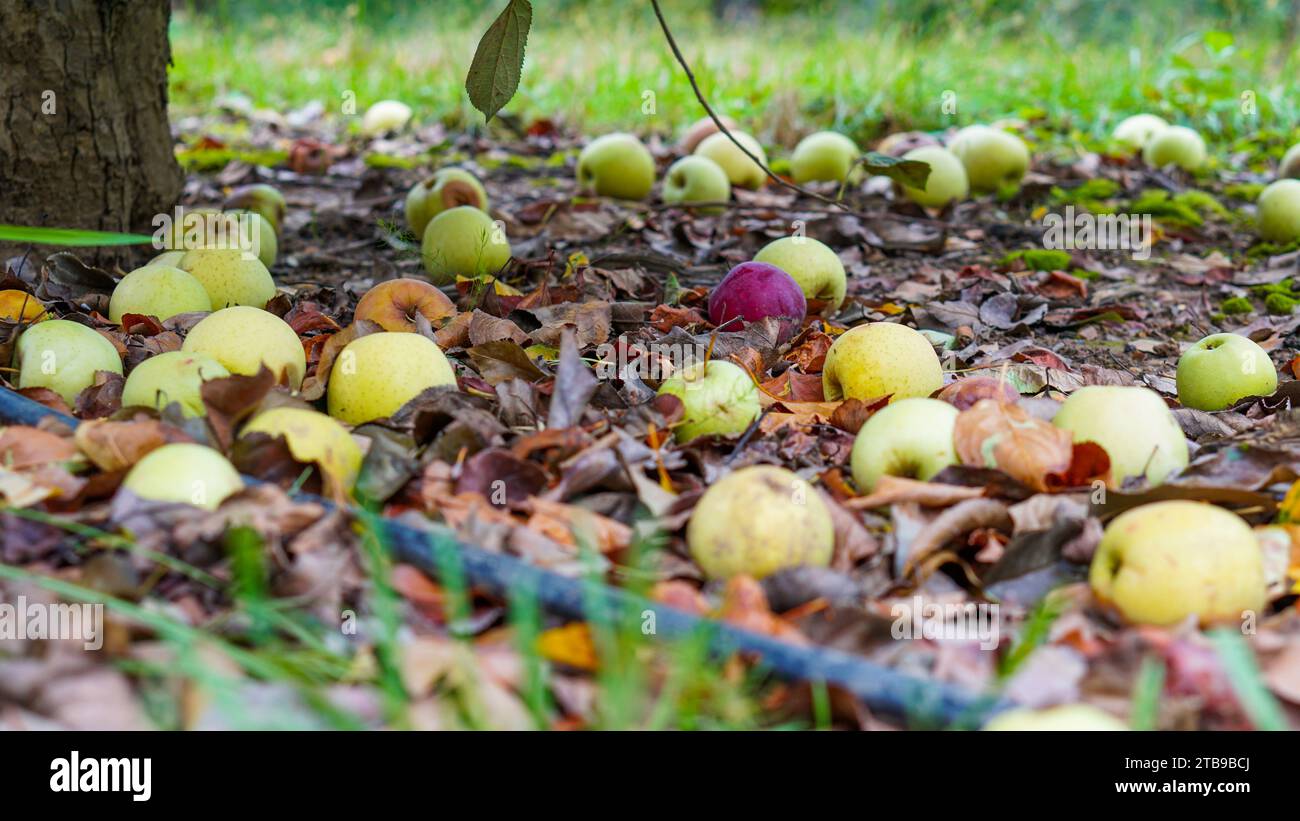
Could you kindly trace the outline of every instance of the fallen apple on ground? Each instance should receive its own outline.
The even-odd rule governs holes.
[[[1282,179],[1269,184],[1261,193],[1256,203],[1258,229],[1260,237],[1268,242],[1287,243],[1300,238],[1300,179]]]
[[[830,512],[816,489],[795,474],[782,468],[764,465],[746,467],[735,471],[709,487],[692,512],[686,533],[690,554],[709,579],[724,579],[739,575],[761,578],[782,569],[804,565],[825,566],[830,560],[835,546],[835,532]]]
[[[417,183],[409,192],[405,201],[404,212],[408,227],[416,237],[422,238],[429,222],[440,213],[450,208],[468,206],[487,212],[489,205],[487,194],[479,180],[471,173],[461,168],[451,167],[439,170],[434,175]]]
[[[1144,476],[1152,486],[1161,484],[1170,475],[1187,467],[1189,455],[1185,437],[1175,418],[1159,395],[1145,387],[1092,385],[1079,388],[1064,401],[1052,421],[1054,425],[1071,432],[1075,443],[1091,441],[1101,446],[1109,455],[1113,483],[1117,486],[1130,477]]]
[[[51,319],[28,327],[20,334],[14,350],[15,365],[19,370],[17,385],[21,389],[41,387],[54,391],[70,406],[75,406],[76,395],[94,383],[96,371],[107,371],[118,374],[123,372],[122,362],[117,350],[107,338],[91,328],[69,320]]]
[[[731,192],[730,183],[725,172],[712,160],[699,156],[687,156],[676,161],[668,170],[664,178],[662,196],[664,203],[688,205],[699,203],[720,203],[729,200]],[[700,209],[702,213],[713,214],[720,213],[724,210],[721,206]]]
[[[1205,411],[1221,411],[1248,396],[1269,396],[1276,390],[1278,382],[1277,373],[1267,352],[1252,340],[1239,334],[1221,333],[1208,336],[1194,344],[1180,357],[1177,367],[1176,380],[1179,402],[1187,407]]]
[[[883,138],[875,147],[874,151],[888,156],[900,158],[910,151],[917,148],[935,146],[942,147],[938,139],[927,132],[919,131],[908,131],[892,133]]]
[[[762,164],[761,166],[748,156],[725,133],[717,132],[706,138],[699,144],[693,154],[710,159],[719,165],[727,175],[732,186],[751,189],[761,188],[767,180],[767,175],[762,166],[768,165],[766,155],[762,147],[755,138],[743,132],[730,131],[731,135],[755,158]]]
[[[917,331],[895,323],[877,322],[857,326],[840,335],[828,349],[823,370],[823,392],[827,402],[850,398],[866,400],[892,395],[892,401],[913,397],[928,397],[943,386],[943,372],[938,356],[928,339]]]
[[[840,182],[848,180],[861,153],[857,145],[845,135],[830,131],[822,131],[807,136],[798,143],[791,157],[791,173],[797,183],[817,181]]]
[[[596,138],[583,149],[579,156],[577,166],[577,179],[583,189],[593,191],[599,195],[628,200],[642,200],[651,192],[655,179],[655,162],[649,151],[635,135],[624,133],[612,133]]]
[[[826,315],[833,315],[843,303],[847,287],[846,272],[837,254],[821,241],[803,236],[793,236],[778,239],[764,246],[754,257],[754,261],[774,265],[787,273],[799,285],[807,299],[814,299],[827,302],[824,311]]]
[[[966,170],[960,159],[949,150],[938,146],[926,146],[909,151],[903,155],[903,159],[919,161],[929,165],[929,175],[923,189],[904,185],[900,188],[908,198],[919,205],[929,208],[942,208],[954,201],[965,199],[971,193]]]
[[[1205,163],[1207,152],[1205,142],[1197,132],[1184,126],[1170,126],[1152,136],[1145,146],[1143,152],[1144,163],[1154,168],[1162,168],[1173,165],[1190,172],[1198,170]]]
[[[151,407],[161,410],[171,403],[178,403],[184,416],[191,417],[203,416],[206,410],[201,398],[200,387],[206,381],[231,375],[226,367],[206,354],[181,351],[169,351],[150,357],[134,367],[126,379],[122,393],[122,407]]]
[[[249,306],[261,310],[276,294],[276,286],[266,266],[258,259],[243,251],[232,249],[198,249],[187,252],[176,267],[188,273],[201,283],[210,298],[211,309],[216,310],[232,306]]]
[[[410,400],[428,388],[445,385],[455,388],[456,376],[446,357],[434,342],[418,334],[382,332],[360,337],[344,347],[335,360],[329,378],[327,397],[329,415],[353,426],[390,416]]]
[[[1290,147],[1285,153],[1279,165],[1278,178],[1300,178],[1300,143]]]
[[[750,375],[742,368],[730,362],[719,360],[695,363],[662,383],[657,394],[677,396],[684,405],[684,418],[672,430],[677,441],[685,443],[704,436],[723,436],[741,434],[762,413],[758,389]]]
[[[294,330],[280,318],[259,308],[236,306],[219,310],[201,320],[189,331],[182,346],[184,352],[206,354],[219,362],[233,374],[255,375],[264,364],[276,376],[278,381],[296,390],[300,387],[306,371],[306,359],[303,345]]]
[[[1059,732],[1082,731],[1126,731],[1130,727],[1117,718],[1101,709],[1085,703],[1074,703],[1042,709],[1016,708],[1002,712],[993,717],[982,729],[989,731],[1038,731]]]
[[[187,504],[214,511],[226,498],[243,489],[244,485],[237,471],[224,456],[212,448],[192,443],[175,443],[162,446],[150,452],[131,468],[121,486],[141,498],[154,501]]]
[[[326,485],[337,482],[338,486],[329,490],[346,494],[350,492],[359,474],[363,460],[363,451],[346,428],[333,418],[317,411],[294,407],[277,407],[258,414],[240,431],[243,437],[256,432],[283,438],[295,461],[305,464],[317,464],[326,477]]]
[[[381,100],[371,105],[363,116],[361,127],[363,133],[370,136],[375,136],[402,129],[410,120],[413,113],[411,107],[399,101],[393,100]]]
[[[223,209],[229,211],[249,211],[257,213],[267,220],[277,235],[281,232],[287,208],[287,203],[282,193],[271,185],[260,183],[241,186],[233,190],[223,203]]]
[[[162,265],[148,265],[130,272],[117,283],[109,300],[109,320],[120,325],[123,317],[127,313],[152,316],[162,321],[181,313],[212,311],[212,303],[207,291],[198,279],[180,268]]]
[[[978,192],[996,192],[1006,187],[1019,185],[1030,165],[1031,159],[1028,148],[1019,137],[1003,130],[982,125],[974,125],[961,130],[952,140],[949,149],[963,163],[971,190]]]
[[[718,124],[708,115],[694,122],[684,133],[679,143],[680,153],[688,155],[694,153],[699,144],[708,137],[719,132]],[[719,118],[727,130],[734,132],[738,128],[738,124],[728,116],[720,116]]]
[[[711,292],[708,304],[709,319],[712,324],[727,331],[740,331],[743,324],[737,321],[756,322],[772,316],[780,321],[779,342],[785,342],[794,335],[806,314],[807,306],[803,290],[788,273],[773,265],[762,262],[747,262],[733,267]]]
[[[415,332],[417,328],[416,317],[421,315],[431,324],[457,312],[451,300],[438,289],[427,281],[408,278],[399,278],[376,284],[360,298],[354,313],[354,319],[374,322],[386,331],[397,332]]]
[[[958,461],[954,446],[953,433],[959,411],[953,406],[937,399],[921,398],[905,398],[892,403],[873,414],[858,432],[850,457],[853,478],[860,494],[869,494],[883,475],[926,480]]]
[[[38,298],[28,292],[16,289],[0,290],[0,320],[18,323],[28,323],[40,320],[45,314],[45,306]]]
[[[273,267],[278,257],[278,240],[276,231],[271,222],[256,211],[247,210],[225,212],[238,221],[241,240],[240,249],[253,252],[268,270]]]
[[[1128,622],[1157,625],[1174,625],[1194,615],[1202,625],[1239,622],[1249,614],[1260,614],[1266,603],[1266,585],[1262,552],[1251,527],[1237,515],[1208,503],[1180,500],[1144,504],[1121,514],[1107,525],[1090,566],[1089,581],[1098,600],[1115,608]]]
[[[1126,118],[1117,125],[1112,134],[1112,139],[1118,144],[1131,153],[1136,153],[1141,151],[1153,136],[1167,129],[1169,125],[1162,117],[1147,113],[1141,113]]]
[[[498,273],[510,260],[512,251],[503,227],[499,226],[482,210],[468,206],[460,206],[442,211],[430,221],[424,233],[422,244],[422,258],[424,267],[435,285],[453,285],[457,276],[474,277]]]

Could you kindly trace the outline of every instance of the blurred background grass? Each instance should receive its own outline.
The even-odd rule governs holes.
[[[665,13],[711,101],[772,141],[783,142],[811,127],[832,127],[863,141],[903,128],[930,129],[1007,117],[1041,119],[1054,130],[1086,139],[1102,136],[1125,114],[1146,110],[1197,126],[1213,139],[1233,139],[1264,130],[1290,131],[1297,122],[1297,56],[1294,43],[1300,0],[1157,0],[1145,3],[1077,0],[975,0],[961,3],[907,0],[852,2],[777,0],[665,0]],[[179,4],[173,23],[172,101],[177,113],[202,113],[223,95],[242,94],[258,106],[287,111],[316,100],[340,118],[348,91],[355,95],[357,117],[376,99],[399,98],[416,108],[416,119],[463,127],[483,120],[469,105],[462,85],[475,45],[506,0],[400,3],[393,0],[286,0],[262,3],[192,0]],[[579,131],[624,128],[642,132],[672,133],[702,114],[665,43],[648,1],[537,0],[521,91],[506,111],[526,119],[549,117]]]

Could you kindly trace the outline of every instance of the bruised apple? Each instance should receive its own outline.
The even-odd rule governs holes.
[[[397,332],[413,332],[417,330],[416,316],[422,316],[431,324],[456,312],[454,305],[438,288],[426,281],[409,278],[398,278],[376,284],[362,296],[356,307],[355,319],[376,322],[384,331]]]
[[[408,226],[416,237],[422,237],[430,220],[447,209],[463,206],[470,206],[488,212],[488,197],[482,185],[474,175],[464,169],[452,167],[441,169],[430,177],[417,183],[409,192],[405,202],[405,215]]]

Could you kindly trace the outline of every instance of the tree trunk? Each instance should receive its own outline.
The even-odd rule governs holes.
[[[181,192],[184,177],[175,159],[167,112],[170,0],[0,0],[0,224],[153,232],[149,225],[154,214],[171,210]],[[0,240],[1,261],[16,249]]]

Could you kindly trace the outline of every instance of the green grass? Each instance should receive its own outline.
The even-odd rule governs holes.
[[[1153,11],[1150,19],[1119,26],[1108,36],[1091,36],[1084,24],[1047,20],[1038,25],[968,27],[957,17],[925,34],[914,19],[873,20],[847,11],[820,17],[798,14],[743,24],[720,24],[698,10],[705,5],[669,2],[665,12],[706,93],[720,110],[741,119],[769,143],[783,144],[808,127],[832,127],[864,141],[899,128],[934,129],[1003,117],[1041,118],[1068,139],[1099,140],[1124,115],[1146,109],[1197,127],[1216,140],[1252,139],[1279,130],[1285,138],[1296,123],[1300,57],[1283,47],[1276,25],[1235,28],[1232,36],[1212,29],[1223,20]],[[502,1],[475,15],[456,2],[384,20],[374,8],[351,14],[316,8],[269,17],[212,18],[181,14],[173,20],[172,99],[175,113],[206,113],[223,94],[245,94],[255,105],[284,112],[318,100],[338,121],[355,120],[377,99],[398,98],[415,107],[417,120],[465,127],[483,120],[469,105],[462,84],[478,38]],[[611,6],[539,1],[520,91],[505,111],[527,119],[547,116],[579,132],[618,128],[669,134],[702,115],[645,2]],[[357,101],[351,119],[343,112],[349,100]]]

